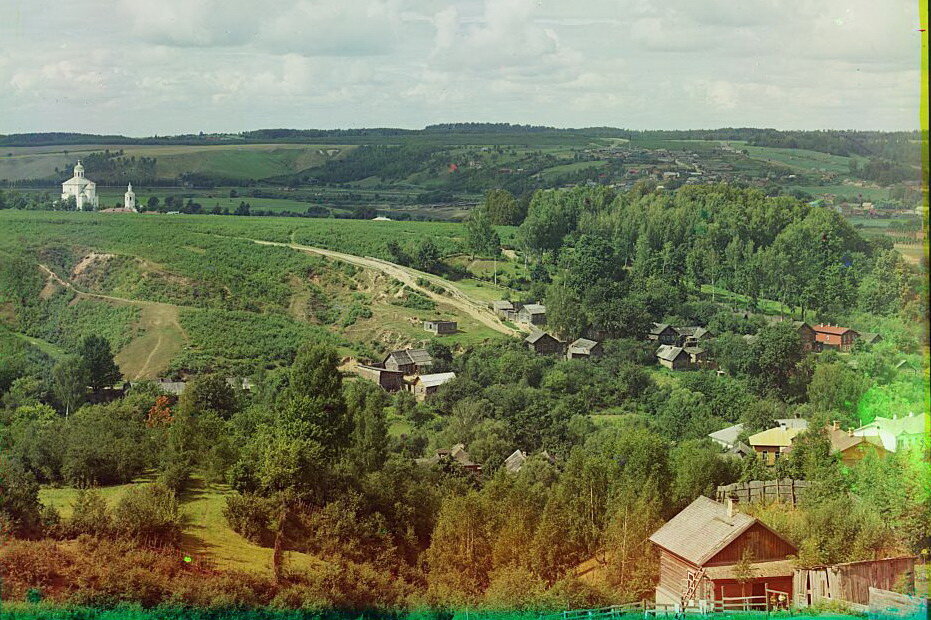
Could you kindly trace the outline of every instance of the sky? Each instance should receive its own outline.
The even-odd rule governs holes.
[[[357,0],[0,0],[0,133],[67,131],[147,136],[197,132],[234,132],[262,128],[420,127],[441,122],[505,122],[565,127],[610,126],[637,129],[676,129],[750,126],[786,129],[853,129],[908,130],[919,128],[920,69],[918,0]]]

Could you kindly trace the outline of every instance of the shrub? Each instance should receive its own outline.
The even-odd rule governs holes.
[[[151,546],[176,546],[179,542],[184,523],[184,519],[174,492],[163,484],[156,483],[149,485],[130,488],[117,504],[113,512],[114,530],[120,535]]]
[[[66,537],[77,537],[83,534],[95,536],[104,535],[111,531],[112,520],[107,502],[97,489],[81,489],[78,493],[73,506],[72,515],[63,528]]]
[[[231,528],[236,532],[253,543],[265,546],[271,545],[274,537],[270,527],[271,517],[274,506],[274,501],[254,494],[247,493],[229,496],[223,514]]]
[[[41,505],[38,499],[38,485],[31,474],[25,470],[16,460],[0,457],[0,535],[7,533],[17,536],[22,536],[26,537],[38,534],[41,527],[40,516]]]
[[[190,481],[191,468],[187,463],[179,461],[173,461],[166,465],[158,477],[158,482],[170,490],[175,493],[181,493],[186,489]]]

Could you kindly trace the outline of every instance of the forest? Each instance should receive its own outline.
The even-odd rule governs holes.
[[[720,184],[665,190],[645,181],[624,192],[598,186],[536,191],[524,202],[504,191],[490,192],[465,224],[397,224],[395,232],[373,232],[378,222],[196,217],[168,226],[160,215],[135,229],[101,214],[1,213],[0,382],[0,566],[5,600],[26,600],[31,591],[58,603],[109,607],[123,602],[192,608],[395,609],[560,610],[651,599],[659,562],[647,536],[693,500],[731,482],[790,477],[811,483],[800,504],[746,507],[797,547],[800,567],[917,553],[931,546],[927,524],[931,501],[927,447],[845,465],[833,451],[824,428],[836,420],[845,428],[927,406],[927,262],[910,266],[883,238],[865,238],[837,213],[788,197]],[[593,331],[603,335],[604,356],[580,361],[534,354],[517,337],[493,336],[459,347],[431,341],[435,372],[452,370],[457,376],[422,403],[405,391],[392,394],[343,371],[339,338],[315,325],[285,330],[288,276],[330,269],[315,258],[272,247],[258,254],[243,229],[254,239],[307,242],[355,254],[410,261],[425,271],[449,275],[453,256],[465,252],[492,258],[503,248],[518,253],[528,274],[509,280],[512,299],[545,301],[549,330],[567,341]],[[190,364],[185,392],[177,397],[144,380],[116,395],[108,387],[122,383],[113,362],[120,331],[56,336],[43,327],[50,317],[67,317],[70,301],[42,301],[39,261],[66,275],[86,250],[131,254],[141,241],[158,248],[148,259],[169,266],[185,287],[164,276],[135,282],[118,262],[100,289],[190,305],[187,327],[212,343],[197,355],[218,357],[238,347],[261,362],[251,368]],[[772,427],[776,418],[805,418],[810,429],[773,468],[754,458],[727,457],[706,435],[733,423],[743,423],[742,437]],[[717,368],[675,373],[659,367],[646,333],[653,322],[707,326]],[[249,545],[250,555],[236,566],[218,564],[190,524],[204,495],[222,489],[221,526]],[[789,319],[836,323],[883,334],[881,343],[859,343],[849,352],[808,352]],[[482,474],[430,457],[461,443]],[[226,379],[230,370],[249,374],[251,390],[231,386]],[[517,448],[530,456],[518,472],[503,466]],[[600,579],[584,578],[577,567],[595,557]],[[52,339],[63,354],[52,355],[27,339]],[[68,505],[43,500],[68,489]]]

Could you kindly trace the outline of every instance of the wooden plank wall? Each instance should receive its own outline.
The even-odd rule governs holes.
[[[908,585],[909,579],[914,585],[914,556],[841,564],[833,566],[807,569],[796,569],[793,577],[794,597],[797,607],[805,607],[816,604],[823,600],[837,600],[862,606],[869,605],[870,589],[890,590],[899,585]]]
[[[787,479],[782,480],[752,481],[719,486],[716,493],[716,500],[723,503],[728,497],[736,497],[737,501],[745,503],[770,503],[776,501],[793,504],[797,503],[809,483],[804,480]]]

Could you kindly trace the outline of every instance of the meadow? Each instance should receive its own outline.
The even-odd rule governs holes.
[[[378,357],[384,349],[425,342],[429,335],[421,328],[424,319],[441,318],[459,321],[460,332],[442,339],[452,348],[496,337],[496,332],[448,303],[430,303],[430,309],[408,306],[404,300],[413,293],[392,278],[295,248],[255,243],[261,241],[302,244],[362,256],[392,259],[387,243],[396,242],[410,254],[424,239],[430,239],[444,256],[460,253],[465,227],[452,223],[171,215],[1,211],[0,251],[12,259],[4,265],[12,294],[0,295],[0,305],[7,304],[7,326],[20,336],[59,350],[73,350],[84,336],[97,333],[109,339],[125,375],[131,379],[153,378],[167,372],[216,370],[248,376],[262,365],[288,364],[302,342],[309,340],[334,344],[344,356]],[[506,289],[467,279],[459,290],[482,302],[505,295]],[[38,268],[43,264],[71,287],[44,278]],[[500,227],[501,237],[512,242],[515,229]]]

